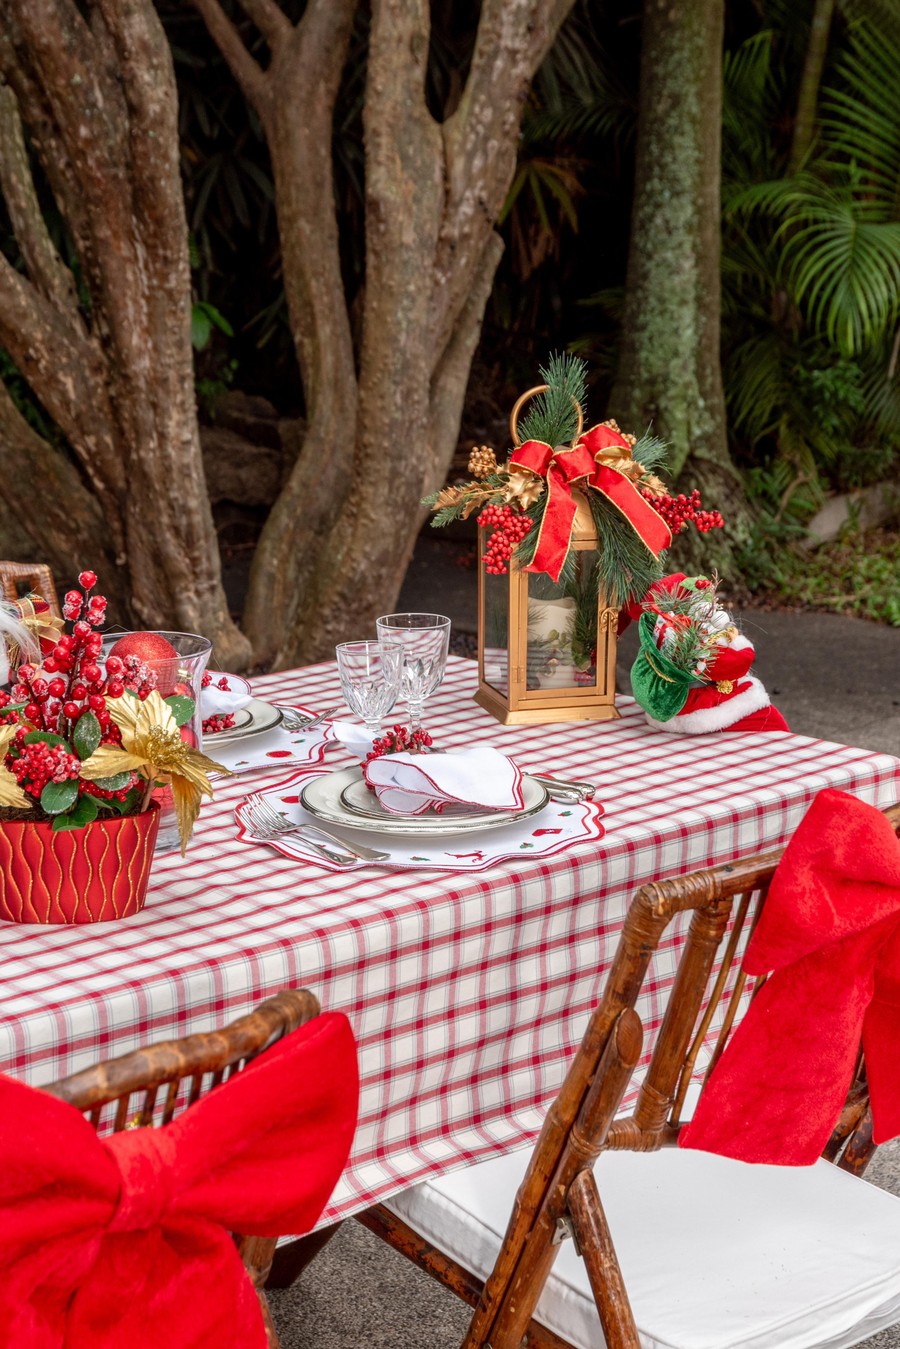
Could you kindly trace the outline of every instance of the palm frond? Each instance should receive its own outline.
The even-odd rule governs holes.
[[[900,68],[900,30],[895,34],[863,20],[852,25],[848,38],[848,46],[835,63],[835,77],[838,83],[823,90],[821,124],[824,135],[823,164],[830,167],[853,164],[868,193],[875,195],[885,211],[885,219],[897,219],[900,206],[900,84],[897,73]]]
[[[900,316],[900,224],[873,219],[864,202],[847,189],[812,193],[785,226],[784,259],[791,286],[798,301],[804,305],[811,319],[844,354],[852,355],[881,338]]]

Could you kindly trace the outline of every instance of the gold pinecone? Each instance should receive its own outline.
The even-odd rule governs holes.
[[[498,465],[494,450],[485,444],[479,447],[473,446],[468,462],[468,471],[477,480],[483,479],[497,472]]]

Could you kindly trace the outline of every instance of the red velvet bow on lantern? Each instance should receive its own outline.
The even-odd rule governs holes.
[[[590,488],[599,492],[615,506],[654,556],[670,546],[672,537],[668,526],[626,475],[606,460],[631,459],[631,445],[620,433],[607,426],[597,425],[580,435],[572,446],[552,447],[544,441],[528,440],[512,452],[510,465],[527,469],[546,480],[548,497],[533,560],[524,570],[545,573],[557,582],[570,545],[577,505],[572,495],[572,487]]]
[[[820,1155],[838,1118],[852,1080],[862,1038],[876,1141],[881,1143],[900,1133],[900,1076],[896,1068],[900,1038],[900,844],[887,818],[873,807],[837,790],[825,789],[818,794],[786,849],[772,880],[764,910],[745,953],[744,968],[751,975],[769,974],[714,1070],[679,1144],[756,1163],[809,1165]]]
[[[358,1092],[355,1044],[346,1017],[326,1013],[289,1035],[225,1084],[208,1093],[166,1127],[135,1129],[100,1139],[79,1111],[49,1094],[0,1075],[0,1345],[36,1349],[157,1349],[161,1343],[184,1349],[265,1349],[266,1337],[258,1299],[229,1232],[266,1236],[306,1232],[317,1220],[346,1161],[355,1126]]]

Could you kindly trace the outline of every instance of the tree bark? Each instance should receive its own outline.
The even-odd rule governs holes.
[[[194,393],[187,228],[180,182],[176,91],[170,51],[151,0],[91,0],[82,9],[72,0],[9,0],[0,13],[0,180],[27,274],[23,275],[0,258],[0,342],[67,438],[101,506],[119,579],[95,567],[106,590],[127,595],[130,614],[118,610],[117,617],[149,627],[185,628],[210,636],[223,663],[237,669],[249,660],[249,646],[229,617],[222,587],[215,534],[202,469]],[[20,113],[73,241],[90,304],[79,308],[72,278],[53,249],[40,215],[19,122]],[[44,550],[68,559],[68,571],[93,562],[83,554],[87,541],[60,519]]]
[[[356,0],[309,0],[302,20],[294,28],[273,0],[240,0],[268,44],[272,55],[265,69],[254,60],[217,0],[193,0],[265,128],[274,167],[286,291],[309,417],[309,431],[293,474],[268,520],[253,564],[245,623],[258,658],[281,666],[331,656],[336,641],[369,630],[379,614],[393,607],[421,520],[420,497],[442,483],[455,447],[468,373],[501,248],[494,226],[514,172],[521,107],[531,78],[574,0],[483,0],[471,71],[459,104],[443,124],[435,120],[424,101],[429,38],[429,0],[373,0],[364,113],[366,184],[366,271],[360,350],[355,355],[340,272],[330,153],[333,110]]]
[[[835,0],[815,0],[805,58],[797,101],[797,109],[792,140],[789,168],[789,173],[794,174],[799,170],[813,142],[815,131],[819,89],[826,58],[835,4]]]
[[[718,507],[726,518],[726,530],[707,534],[698,542],[692,532],[678,540],[679,557],[726,570],[733,564],[733,549],[747,537],[748,507],[742,481],[729,456],[720,355],[720,205],[722,60],[724,0],[645,0],[642,33],[641,82],[634,199],[620,362],[610,408],[620,424],[639,435],[648,425],[670,445],[669,476],[700,489],[707,503]]]
[[[37,560],[48,564],[59,582],[74,582],[80,563],[89,560],[91,567],[104,577],[104,590],[113,613],[127,612],[128,598],[123,571],[115,566],[115,559],[99,502],[83,484],[76,469],[61,452],[55,451],[26,421],[17,408],[4,384],[0,381],[0,479],[4,484],[0,499],[0,538],[13,541],[15,551],[22,550],[22,555],[14,560]]]

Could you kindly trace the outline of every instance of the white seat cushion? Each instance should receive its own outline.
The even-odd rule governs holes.
[[[601,1156],[595,1173],[644,1349],[843,1349],[900,1320],[900,1200],[823,1161],[808,1169],[753,1166],[709,1154],[672,1148],[653,1154],[611,1153]],[[439,1249],[484,1279],[492,1268],[530,1153],[526,1148],[412,1188],[390,1200],[389,1207]],[[569,1241],[564,1241],[539,1305],[536,1319],[580,1349],[600,1349],[605,1343],[585,1268]]]

